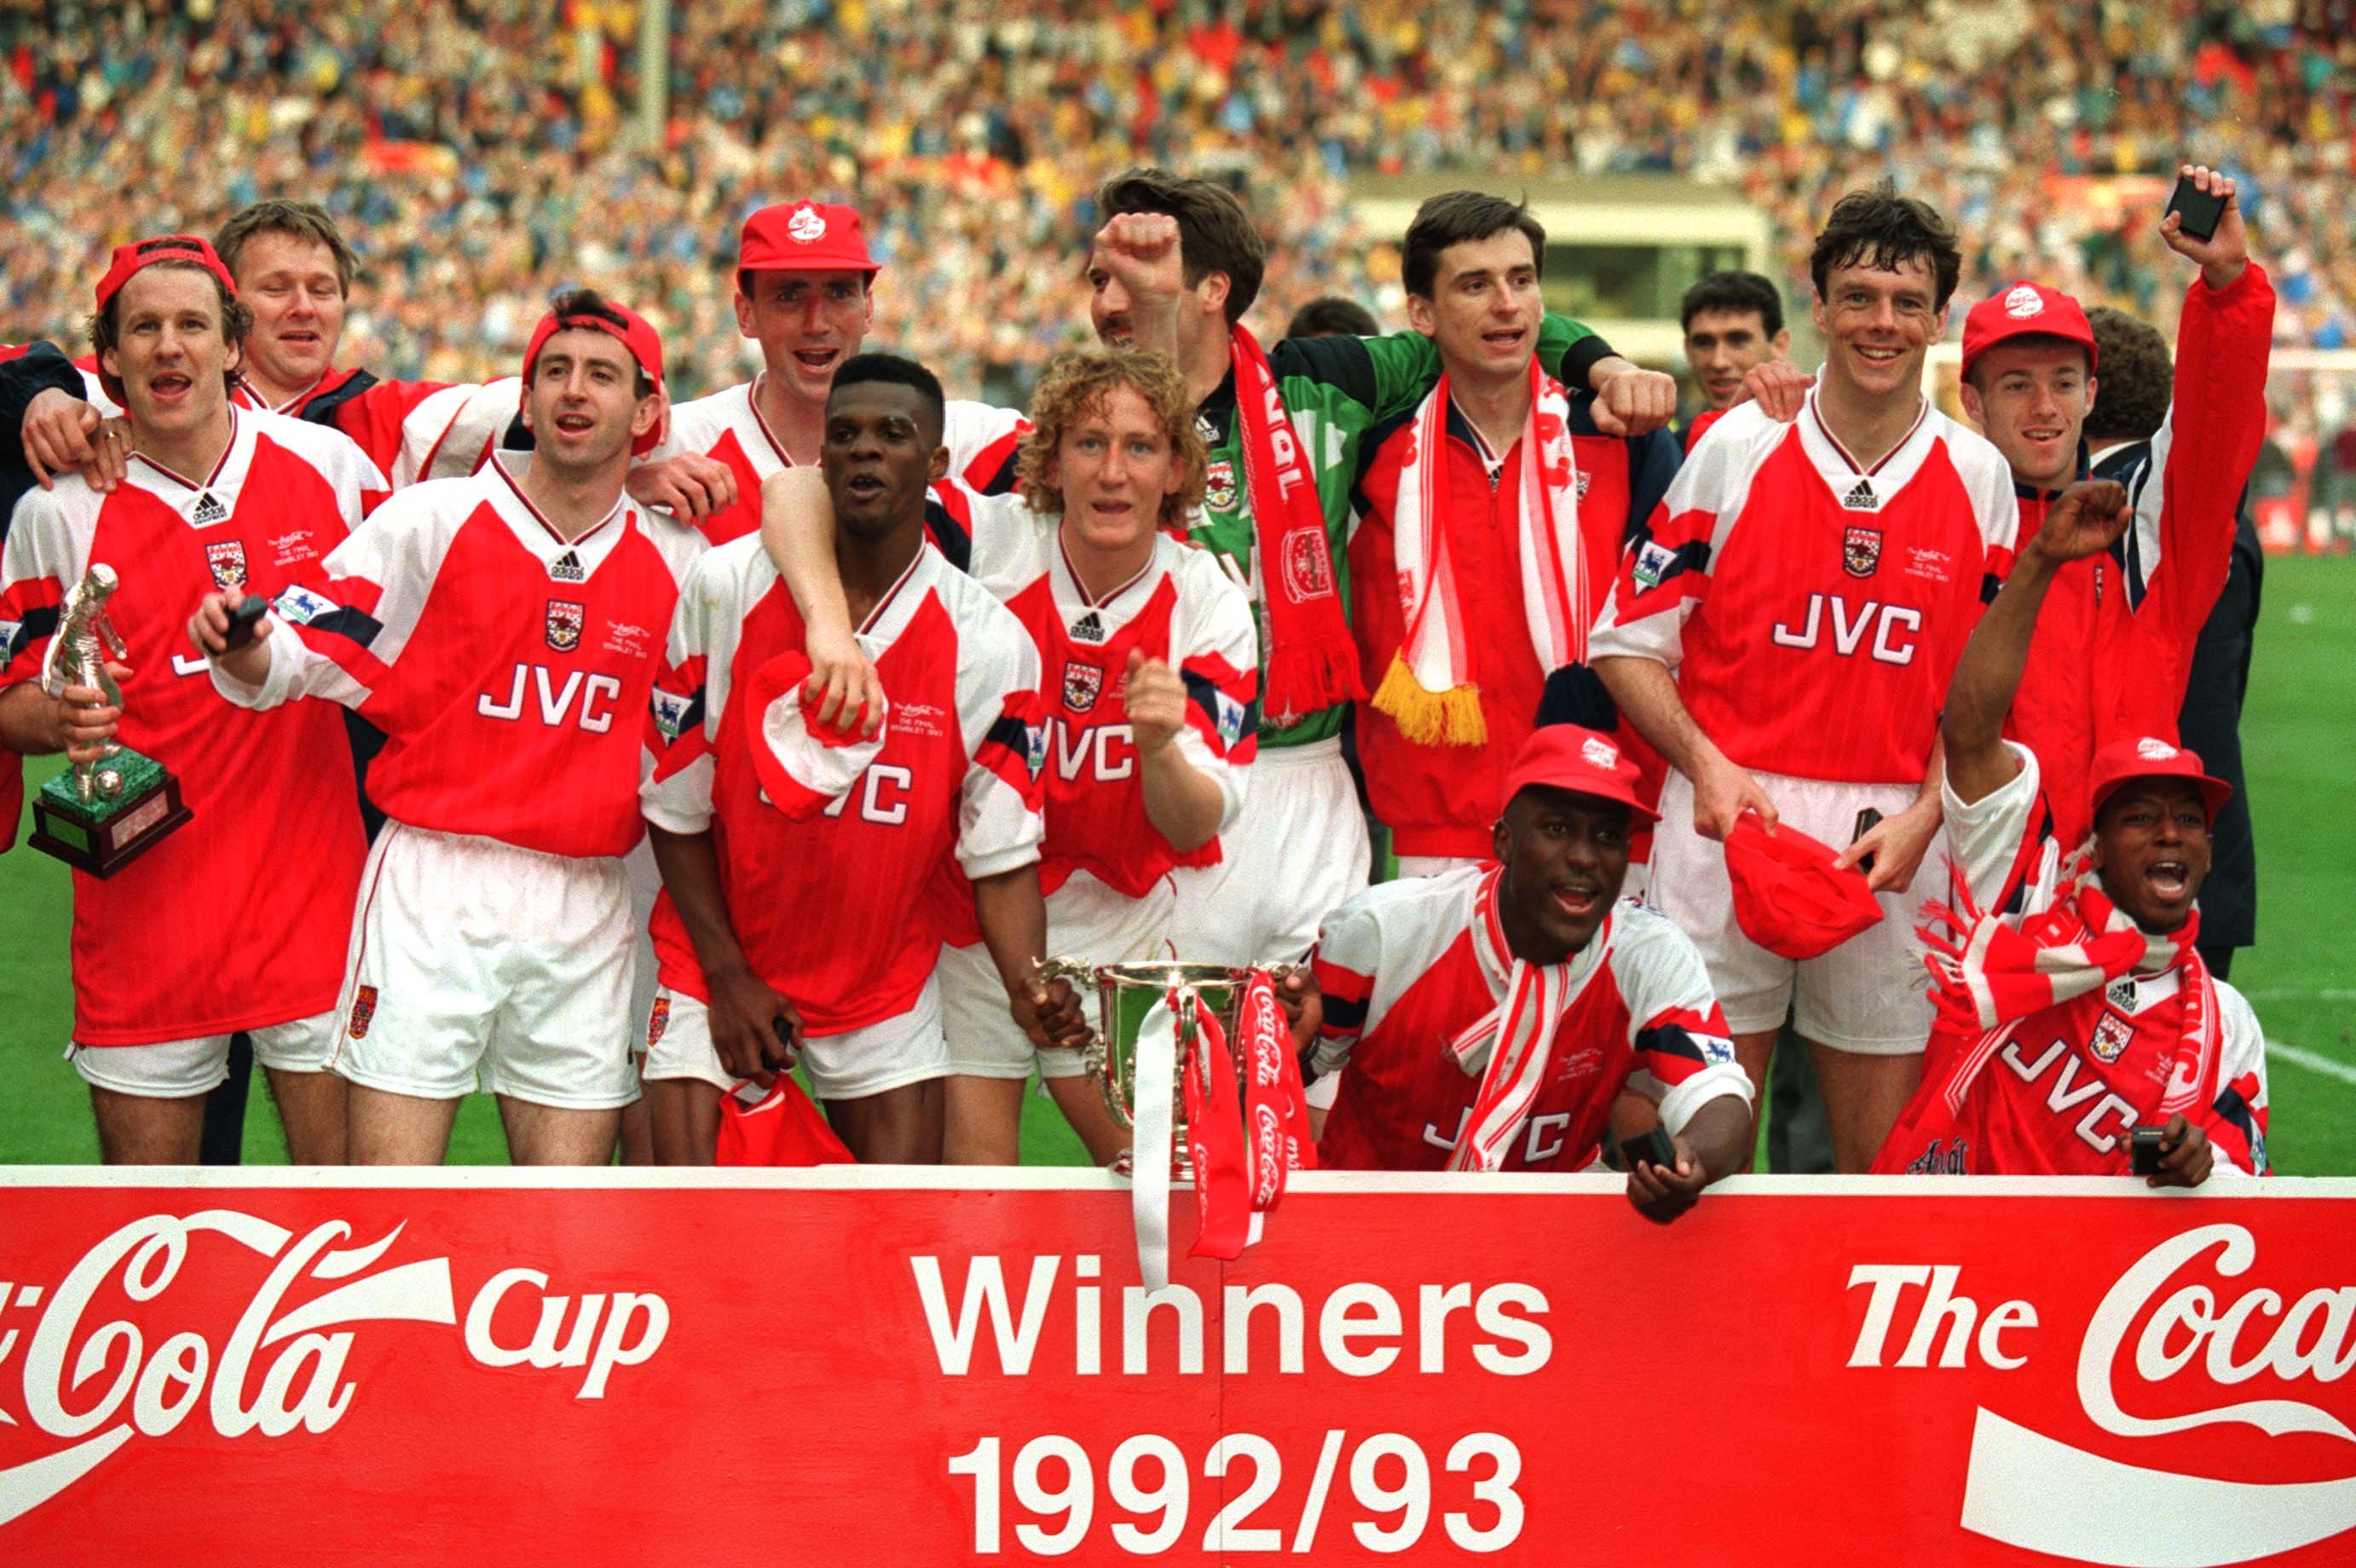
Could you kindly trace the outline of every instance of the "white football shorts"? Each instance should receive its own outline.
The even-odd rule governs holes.
[[[1172,874],[1178,893],[1175,945],[1183,961],[1235,965],[1296,962],[1308,953],[1326,915],[1369,884],[1370,847],[1365,824],[1338,740],[1270,748],[1264,740],[1247,773],[1242,807],[1235,826],[1221,836],[1222,861],[1214,867],[1176,869]]]
[[[334,1070],[361,1086],[426,1098],[456,1098],[477,1088],[558,1109],[605,1109],[626,1105],[638,1095],[631,1054],[630,997],[637,949],[627,876],[620,859],[556,857],[479,837],[435,833],[392,821],[377,838],[364,870],[341,997]]]
[[[1082,1051],[1035,1049],[1012,1019],[1004,987],[984,943],[978,941],[967,947],[943,946],[937,972],[948,1028],[951,1072],[967,1076],[1026,1079],[1035,1063],[1043,1077],[1072,1077],[1087,1072]],[[1094,964],[1167,958],[1177,894],[1166,878],[1138,899],[1128,898],[1082,869],[1045,899],[1048,956]],[[1083,984],[1076,987],[1092,1023],[1097,1010],[1093,988]]]
[[[1932,1022],[1927,974],[1912,928],[1922,897],[1944,887],[1944,845],[1935,839],[1907,891],[1879,894],[1885,918],[1867,931],[1813,960],[1788,960],[1750,941],[1739,928],[1722,845],[1700,837],[1693,828],[1693,786],[1673,770],[1663,791],[1645,901],[1675,923],[1699,948],[1731,1031],[1745,1035],[1780,1029],[1788,1012],[1799,1035],[1837,1050],[1869,1055],[1902,1054],[1924,1051]],[[1858,784],[1755,773],[1783,822],[1837,849],[1854,841],[1858,813],[1869,806],[1890,816],[1914,804],[1919,784]]]
[[[798,1061],[818,1099],[826,1101],[852,1100],[948,1074],[951,1070],[943,1032],[942,994],[936,981],[928,978],[915,1002],[903,1014],[838,1034],[803,1036],[798,1043]],[[708,1005],[693,997],[664,987],[656,992],[643,1038],[646,1048],[641,1075],[646,1082],[683,1079],[702,1082],[725,1093],[742,1082],[726,1072],[712,1044]]]
[[[207,1093],[228,1080],[228,1062],[233,1035],[225,1033],[177,1041],[125,1046],[70,1045],[66,1054],[83,1081],[112,1092],[142,1097],[185,1098]],[[334,1051],[337,1013],[329,1012],[248,1030],[257,1061],[276,1072],[327,1072]]]

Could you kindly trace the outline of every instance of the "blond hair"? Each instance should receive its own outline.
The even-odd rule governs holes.
[[[1163,497],[1159,520],[1163,527],[1181,527],[1203,498],[1208,451],[1197,425],[1195,405],[1172,357],[1159,351],[1132,348],[1085,347],[1065,353],[1050,365],[1035,390],[1028,415],[1033,427],[1023,438],[1018,453],[1017,489],[1034,512],[1059,517],[1064,506],[1060,485],[1052,477],[1065,431],[1103,405],[1114,390],[1125,388],[1137,393],[1152,411],[1171,446],[1182,477],[1176,491]]]

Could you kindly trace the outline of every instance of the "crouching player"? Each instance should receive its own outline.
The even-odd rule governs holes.
[[[862,1161],[934,1164],[943,1157],[944,1080],[951,1069],[937,983],[942,911],[927,887],[950,851],[968,880],[994,1010],[1015,1038],[1046,1043],[1045,1026],[1076,1038],[1085,1026],[1067,987],[1055,1000],[1030,977],[1044,951],[1045,919],[1039,886],[1037,654],[1015,617],[926,539],[926,487],[946,470],[943,392],[933,374],[909,360],[867,353],[844,361],[829,391],[813,510],[832,510],[833,552],[862,648],[872,649],[886,712],[876,736],[834,746],[837,778],[818,779],[822,744],[804,710],[805,621],[755,534],[721,545],[700,561],[684,592],[653,703],[657,763],[643,798],[666,888],[651,924],[663,980],[648,1029],[647,1080],[659,1163],[712,1163],[722,1094],[747,1078],[767,1084],[797,1055],[843,1141]],[[808,485],[805,469],[772,479],[784,495]]]
[[[689,528],[643,511],[623,495],[633,443],[660,418],[661,345],[644,320],[584,289],[561,295],[530,337],[523,361],[524,411],[538,447],[519,476],[499,457],[475,476],[418,484],[391,498],[327,559],[324,583],[283,592],[266,638],[227,651],[221,595],[207,596],[189,629],[225,697],[263,709],[303,695],[344,702],[386,732],[389,743],[369,773],[369,791],[389,819],[365,866],[345,970],[335,1069],[351,1082],[350,1157],[354,1163],[434,1164],[444,1156],[458,1100],[482,1081],[498,1096],[512,1157],[521,1164],[603,1164],[613,1153],[620,1108],[637,1097],[628,1049],[635,946],[622,859],[643,835],[637,800],[644,713],[681,579],[704,541]]]
[[[1169,537],[1201,500],[1205,453],[1182,379],[1167,356],[1133,349],[1081,349],[1063,357],[1042,378],[1018,457],[1020,495],[976,498],[972,511],[974,575],[1012,610],[1034,644],[1044,666],[1045,839],[1039,881],[1046,893],[1047,950],[1094,965],[1167,956],[1177,917],[1173,867],[1218,865],[1221,835],[1236,824],[1257,742],[1258,646],[1248,603],[1212,558]],[[961,1163],[1012,1163],[1016,1157],[1022,1090],[1035,1064],[1095,1159],[1108,1160],[1125,1142],[1072,1049],[1037,1051],[1008,1016],[1001,989],[951,878],[948,942],[939,962],[952,1060],[948,1157]],[[809,517],[780,517],[776,548],[795,562],[816,531]],[[813,600],[813,622],[830,610]]]
[[[2095,558],[2117,542],[2132,517],[2118,484],[2082,482],[2071,487],[2022,549],[2012,574],[1976,627],[1957,667],[1941,728],[1946,749],[1945,828],[1963,891],[1956,910],[1929,909],[1939,1023],[1931,1039],[1922,1083],[1883,1147],[1873,1169],[1881,1173],[2126,1175],[2133,1169],[2136,1128],[2157,1128],[2157,1168],[2146,1172],[2150,1186],[2199,1186],[2212,1172],[2264,1174],[2267,1113],[2263,1031],[2248,1002],[2209,971],[2198,950],[2198,893],[2211,864],[2211,827],[2231,788],[2202,773],[2200,758],[2156,736],[2115,741],[2094,752],[2084,814],[2093,834],[2067,855],[2053,836],[2036,752],[2001,738],[2048,592],[2067,563]]]
[[[1634,1161],[1626,1191],[1638,1211],[1665,1223],[1692,1206],[1705,1185],[1749,1165],[1752,1145],[1751,1095],[1697,948],[1660,914],[1619,899],[1633,829],[1655,816],[1640,803],[1638,772],[1612,738],[1574,725],[1536,731],[1509,771],[1493,841],[1499,864],[1377,885],[1350,901],[1325,920],[1293,1026],[1318,1077],[1349,1067],[1318,1146],[1321,1166],[1342,1168],[1577,1170],[1595,1161],[1616,1099],[1626,1089],[1654,1103],[1675,1153],[1672,1164]]]

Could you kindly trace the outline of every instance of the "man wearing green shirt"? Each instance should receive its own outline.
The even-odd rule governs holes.
[[[1349,700],[1365,695],[1346,621],[1349,490],[1363,432],[1417,407],[1440,371],[1433,342],[1419,334],[1281,341],[1266,353],[1239,324],[1258,293],[1267,249],[1236,196],[1215,181],[1134,169],[1106,183],[1097,201],[1108,221],[1090,253],[1091,315],[1100,338],[1172,352],[1195,397],[1211,458],[1205,503],[1188,531],[1252,597],[1261,635],[1260,752],[1240,823],[1224,837],[1221,865],[1178,870],[1178,956],[1197,962],[1258,963],[1297,960],[1310,949],[1323,916],[1368,883],[1368,841],[1340,744]],[[1597,424],[1610,433],[1643,433],[1665,424],[1674,411],[1674,379],[1636,368],[1579,324],[1548,315],[1539,326],[1536,350],[1562,382],[1595,390]]]

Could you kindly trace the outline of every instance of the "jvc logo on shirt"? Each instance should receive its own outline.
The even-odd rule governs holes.
[[[558,686],[547,666],[519,662],[513,668],[509,693],[498,699],[488,690],[477,695],[477,713],[486,718],[519,723],[527,719],[527,693],[537,696],[536,717],[546,726],[558,729],[573,723],[589,733],[601,734],[613,729],[616,703],[623,691],[622,682],[614,676],[570,670]]]
[[[1057,775],[1067,783],[1085,776],[1099,782],[1118,782],[1133,776],[1137,763],[1131,729],[1128,724],[1087,728],[1070,726],[1058,720],[1054,722],[1053,752]]]
[[[1812,650],[1822,642],[1827,604],[1830,608],[1832,650],[1839,656],[1854,656],[1863,646],[1877,662],[1905,667],[1912,662],[1919,645],[1911,638],[1922,632],[1922,615],[1917,609],[1869,600],[1854,607],[1844,595],[1811,592],[1804,624],[1797,630],[1780,621],[1772,628],[1772,640],[1779,646]]]
[[[908,819],[908,796],[913,792],[914,774],[908,768],[876,763],[862,772],[859,783],[829,804],[821,815],[831,819],[842,817],[853,795],[860,796],[859,819],[879,826],[900,826]]]

